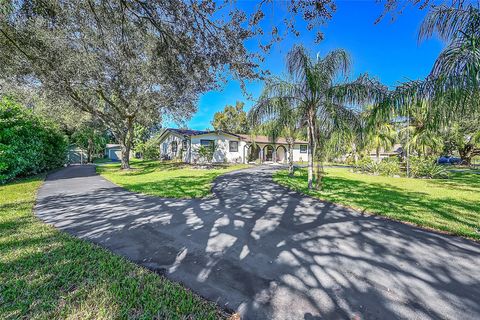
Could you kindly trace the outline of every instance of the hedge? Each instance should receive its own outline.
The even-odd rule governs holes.
[[[65,135],[51,122],[35,114],[30,110],[6,98],[0,99],[0,183],[4,183],[9,180],[22,176],[32,175],[61,166],[65,163],[68,143]]]

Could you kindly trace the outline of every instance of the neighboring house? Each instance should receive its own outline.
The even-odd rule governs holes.
[[[402,145],[400,144],[394,144],[393,148],[389,150],[386,150],[382,148],[379,151],[379,156],[377,159],[377,154],[376,150],[371,150],[369,151],[369,155],[371,159],[377,162],[379,162],[385,158],[388,158],[394,156],[398,156],[402,155],[403,151]]]
[[[384,159],[387,158],[395,156],[403,156],[404,151],[401,144],[394,144],[394,146],[389,150],[385,150],[381,147],[379,151],[379,156],[377,159],[377,154],[376,150],[367,150],[368,155],[373,161],[378,162],[379,162]],[[346,154],[333,160],[335,162],[339,162],[344,163],[348,158],[352,157],[352,154]]]
[[[236,134],[220,131],[206,131],[175,129],[171,128],[165,130],[161,135],[159,140],[160,144],[160,153],[162,159],[178,159],[184,162],[191,163],[201,162],[198,150],[201,146],[214,146],[213,162],[223,162],[246,163],[258,160],[262,162],[279,162],[283,163],[287,162],[288,156],[288,145],[284,138],[280,138],[273,142],[269,137],[263,136],[253,136],[242,134]],[[294,144],[293,151],[293,161],[307,161],[308,151],[308,146],[306,141],[297,140]]]

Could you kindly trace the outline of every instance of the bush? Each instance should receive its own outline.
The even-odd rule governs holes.
[[[160,151],[159,147],[158,140],[154,138],[148,140],[143,144],[141,152],[144,159],[149,160],[159,160],[160,158]]]
[[[390,158],[386,158],[382,160],[379,164],[379,170],[380,174],[387,176],[392,176],[399,175],[400,173],[400,162],[398,158],[396,157],[392,157]]]
[[[354,166],[358,165],[358,160],[356,164],[355,162],[355,158],[351,155],[348,155],[350,156],[347,156],[344,162],[345,164],[350,166]]]
[[[214,146],[202,146],[198,149],[198,153],[201,159],[206,162],[211,163],[213,159],[215,148]]]
[[[66,162],[67,147],[68,143],[65,135],[51,123],[40,117],[35,115],[30,111],[7,99],[2,99],[0,102],[0,183],[4,183],[7,181],[19,176],[25,176],[35,174],[61,166]]]
[[[444,166],[437,164],[436,159],[430,158],[414,157],[410,157],[410,172],[412,177],[419,178],[448,178],[448,171]]]
[[[358,162],[358,169],[362,172],[370,173],[376,175],[394,176],[400,174],[400,163],[398,158],[384,158],[380,163],[375,162],[372,158],[368,157],[362,157]]]
[[[368,156],[366,157],[362,157],[360,160],[359,159],[357,164],[360,171],[365,172],[374,173],[378,173],[378,167],[376,163],[369,157]]]

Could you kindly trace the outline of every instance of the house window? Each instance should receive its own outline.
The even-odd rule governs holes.
[[[177,143],[176,141],[172,141],[171,143],[172,153],[177,153]]]
[[[200,140],[200,144],[201,146],[212,147],[213,149],[214,145],[214,140],[210,140],[202,139]]]
[[[238,152],[238,141],[229,141],[229,152]]]
[[[187,150],[187,146],[188,144],[187,139],[183,139],[182,142],[182,150],[185,150],[183,151]]]
[[[307,153],[307,145],[300,145],[300,153]]]

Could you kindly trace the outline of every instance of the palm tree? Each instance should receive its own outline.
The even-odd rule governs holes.
[[[456,81],[470,77],[473,82],[462,82],[457,84],[476,84],[477,89],[480,80],[478,76],[480,69],[480,2],[476,6],[472,4],[465,6],[460,2],[459,7],[453,7],[444,5],[432,7],[426,16],[421,26],[418,39],[422,40],[431,37],[435,32],[443,40],[449,43],[437,59],[431,72],[429,77],[434,78],[456,78]]]
[[[293,159],[293,148],[294,142],[300,135],[301,127],[298,115],[296,114],[297,110],[290,104],[288,99],[284,99],[280,98],[276,99],[265,99],[263,93],[259,100],[265,102],[262,104],[257,104],[249,111],[249,119],[252,126],[255,130],[261,126],[264,133],[268,135],[275,141],[280,137],[283,136],[287,142],[289,175],[293,176],[294,172]]]
[[[405,108],[422,101],[428,103],[430,111],[429,121],[444,124],[455,118],[458,114],[480,110],[480,10],[479,3],[464,5],[461,1],[458,6],[450,6],[442,5],[432,7],[424,19],[419,32],[419,40],[424,40],[436,34],[448,44],[436,60],[430,73],[425,80],[417,81],[409,81],[398,87],[391,96],[389,103],[397,108]]]
[[[422,103],[418,103],[412,106],[410,106],[408,114],[408,125],[402,129],[400,133],[404,136],[409,138],[405,140],[405,147],[416,152],[420,156],[427,156],[433,153],[441,150],[442,146],[441,131],[444,128],[436,122],[431,120],[431,110],[428,104],[423,101]]]
[[[273,78],[266,82],[263,94],[256,107],[258,113],[265,116],[274,115],[273,100],[280,99],[290,106],[293,110],[298,122],[307,124],[307,139],[309,147],[308,160],[308,188],[313,189],[314,172],[313,168],[314,156],[320,161],[324,155],[325,139],[329,138],[333,130],[352,124],[356,121],[355,113],[348,107],[354,104],[369,101],[380,101],[386,93],[386,88],[377,81],[371,79],[366,75],[362,75],[356,80],[350,83],[337,81],[345,78],[349,71],[351,62],[348,53],[343,50],[335,50],[322,57],[312,58],[303,46],[294,46],[287,56],[287,66],[288,78],[284,79],[278,78]]]
[[[368,147],[374,149],[376,153],[376,158],[378,163],[380,160],[380,149],[388,150],[392,148],[395,142],[396,136],[396,131],[393,125],[387,122],[376,124],[370,128],[367,133],[367,139]]]

